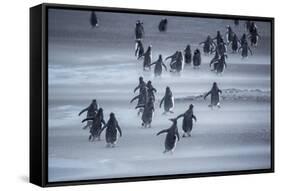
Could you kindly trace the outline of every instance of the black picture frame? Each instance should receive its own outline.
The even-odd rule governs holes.
[[[30,182],[39,186],[45,187],[73,185],[96,184],[105,183],[124,182],[141,181],[165,179],[191,178],[200,177],[219,176],[264,173],[270,173],[274,172],[274,18],[266,17],[232,15],[181,12],[137,9],[133,9],[106,7],[72,5],[54,4],[40,4],[40,5],[30,8]],[[103,179],[71,181],[53,182],[48,182],[48,96],[48,42],[48,8],[79,10],[92,10],[108,12],[135,13],[155,15],[184,16],[192,17],[209,18],[236,19],[262,21],[269,22],[271,26],[271,110],[271,167],[268,169],[242,170],[238,171],[216,172],[204,173],[180,174],[156,176],[130,177],[125,178]]]

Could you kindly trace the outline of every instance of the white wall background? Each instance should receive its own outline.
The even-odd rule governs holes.
[[[0,186],[0,190],[40,190],[41,188],[28,183],[29,139],[29,33],[29,7],[42,3],[43,1],[37,0],[30,1],[14,0],[8,1],[1,1],[0,12],[0,84],[1,89],[0,98]],[[44,2],[55,3],[74,4],[104,6],[166,10],[194,12],[231,14],[275,17],[275,51],[276,55],[275,59],[276,87],[276,98],[275,102],[276,112],[275,134],[276,140],[276,173],[272,174],[245,175],[235,176],[203,178],[186,179],[176,180],[110,184],[79,186],[72,187],[48,188],[46,190],[83,190],[92,191],[97,190],[102,191],[117,190],[127,191],[156,190],[160,189],[163,191],[176,189],[181,190],[222,190],[226,191],[251,190],[276,190],[280,189],[281,183],[280,161],[281,153],[279,150],[281,145],[279,128],[281,124],[280,115],[281,107],[280,98],[281,94],[280,55],[281,15],[280,6],[277,0],[257,1],[233,0],[233,2],[224,0],[211,0],[207,1],[199,0],[194,1],[180,0],[161,1],[151,0],[97,0],[93,1],[89,0],[58,0],[54,1],[46,0]]]

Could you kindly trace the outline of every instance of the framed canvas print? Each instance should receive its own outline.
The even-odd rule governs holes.
[[[42,186],[53,186],[164,179],[243,174],[274,172],[274,19],[262,17],[224,15],[131,9],[51,4],[42,4],[30,9],[30,182]]]

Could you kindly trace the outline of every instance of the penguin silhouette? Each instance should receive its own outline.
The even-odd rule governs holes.
[[[200,43],[199,44],[199,45],[203,45],[203,52],[206,54],[210,54],[213,50],[215,47],[215,46],[211,37],[211,36],[208,35],[206,40]]]
[[[153,102],[155,101],[155,97],[154,93],[158,92],[157,91],[153,86],[151,81],[149,80],[147,83],[147,88],[148,98],[152,98]]]
[[[147,103],[148,99],[148,94],[147,87],[145,86],[141,88],[140,91],[139,95],[135,96],[130,102],[131,104],[134,100],[138,100],[137,106],[145,105]],[[143,108],[140,108],[138,112],[138,116],[139,115],[143,112]]]
[[[224,70],[227,66],[226,61],[227,56],[226,54],[222,56],[218,59],[212,63],[214,65],[213,70],[214,72],[215,70],[217,74],[220,74],[224,72]]]
[[[246,40],[242,45],[241,43],[241,46],[238,50],[239,53],[241,50],[241,54],[242,58],[247,58],[248,56],[248,52],[252,53],[250,54],[253,55],[252,51],[248,45],[247,41]]]
[[[142,76],[139,77],[139,82],[138,86],[134,89],[134,94],[139,88],[141,91],[142,88],[146,86],[146,85],[145,81],[144,81]]]
[[[233,39],[231,43],[232,53],[237,53],[239,46],[239,40],[236,34],[234,34]]]
[[[98,20],[96,15],[94,11],[91,12],[90,23],[92,27],[93,28],[98,26]]]
[[[140,57],[144,57],[143,62],[143,70],[145,71],[147,67],[150,71],[150,66],[152,58],[152,47],[151,45],[147,48],[146,52]]]
[[[177,126],[177,119],[168,119],[171,120],[173,122],[172,126],[170,128],[166,129],[163,130],[157,133],[157,136],[163,133],[166,133],[165,144],[165,151],[164,149],[163,153],[169,152],[173,153],[176,147],[177,142],[181,139],[180,138]]]
[[[137,59],[140,59],[144,53],[144,48],[142,43],[141,40],[136,40],[135,49],[135,57],[136,55]]]
[[[117,120],[114,113],[110,113],[110,117],[108,121],[103,127],[101,130],[100,134],[102,133],[105,128],[106,130],[105,136],[107,145],[107,147],[115,147],[116,144],[118,139],[117,130],[119,133],[120,137],[122,137],[122,132]]]
[[[154,72],[155,76],[158,77],[156,76],[161,76],[162,72],[162,66],[164,67],[167,72],[167,68],[165,64],[163,63],[162,56],[163,55],[159,54],[158,60],[150,64],[149,66],[155,65]]]
[[[152,120],[155,108],[154,110],[154,103],[153,98],[149,98],[149,101],[144,105],[140,105],[136,106],[136,109],[141,107],[145,109],[143,109],[142,118],[142,127],[146,128],[147,127],[151,127]]]
[[[173,110],[174,104],[174,99],[171,89],[170,91],[170,87],[167,86],[166,89],[164,97],[161,99],[160,104],[160,109],[162,105],[163,102],[164,104],[164,110],[163,114],[167,113],[168,112],[173,113],[172,108]]]
[[[83,122],[87,121],[92,120],[92,126],[90,128],[90,132],[89,141],[93,141],[97,140],[95,139],[100,140],[100,135],[102,127],[102,124],[105,125],[104,117],[103,113],[103,109],[101,108],[100,107],[98,111],[94,117],[90,117],[83,120],[82,122]]]
[[[201,64],[201,54],[199,49],[197,49],[194,51],[193,60],[193,67],[195,68],[199,68]]]
[[[191,64],[192,58],[192,54],[190,45],[187,45],[184,51],[184,56],[185,64]]]
[[[144,31],[143,22],[142,22],[139,20],[137,20],[135,28],[135,34],[136,40],[141,40],[144,36]]]
[[[193,118],[196,122],[197,120],[197,119],[195,115],[193,113],[193,106],[194,108],[193,104],[190,104],[189,109],[184,113],[179,115],[176,119],[178,119],[182,117],[183,117],[182,126],[182,128],[184,132],[182,137],[186,137],[186,136],[190,137],[191,136],[191,132],[193,127]]]
[[[211,95],[211,104],[208,106],[212,108],[215,106],[218,106],[216,107],[220,108],[219,95],[219,94],[223,93],[222,92],[218,87],[216,82],[214,82],[211,90],[205,94],[204,99],[205,100],[208,95]]]
[[[95,113],[96,111],[97,113],[98,108],[98,104],[96,99],[95,99],[93,100],[92,100],[91,104],[80,112],[78,115],[80,116],[82,114],[87,111],[87,118],[89,118],[94,117]],[[91,126],[92,124],[91,120],[90,122],[89,120],[86,125],[82,128],[85,129]]]
[[[161,20],[159,24],[158,28],[160,32],[166,32],[167,28],[168,20],[165,18]]]

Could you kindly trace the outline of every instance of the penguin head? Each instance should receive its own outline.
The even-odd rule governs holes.
[[[217,88],[217,83],[215,81],[213,84],[213,88]]]
[[[103,113],[103,109],[101,108],[99,108],[98,111],[98,113]]]
[[[116,118],[115,117],[115,115],[112,111],[110,114],[110,119]]]
[[[162,55],[160,53],[159,55],[159,59],[162,59]]]
[[[141,75],[139,78],[139,82],[142,82],[143,81],[143,77]]]
[[[217,31],[217,35],[220,35],[220,31]]]
[[[152,83],[150,80],[147,82],[147,86],[150,86]]]
[[[92,104],[96,104],[97,103],[96,99],[93,99],[92,102]]]
[[[191,109],[193,109],[194,105],[193,107],[193,104],[190,104],[189,107]]]

